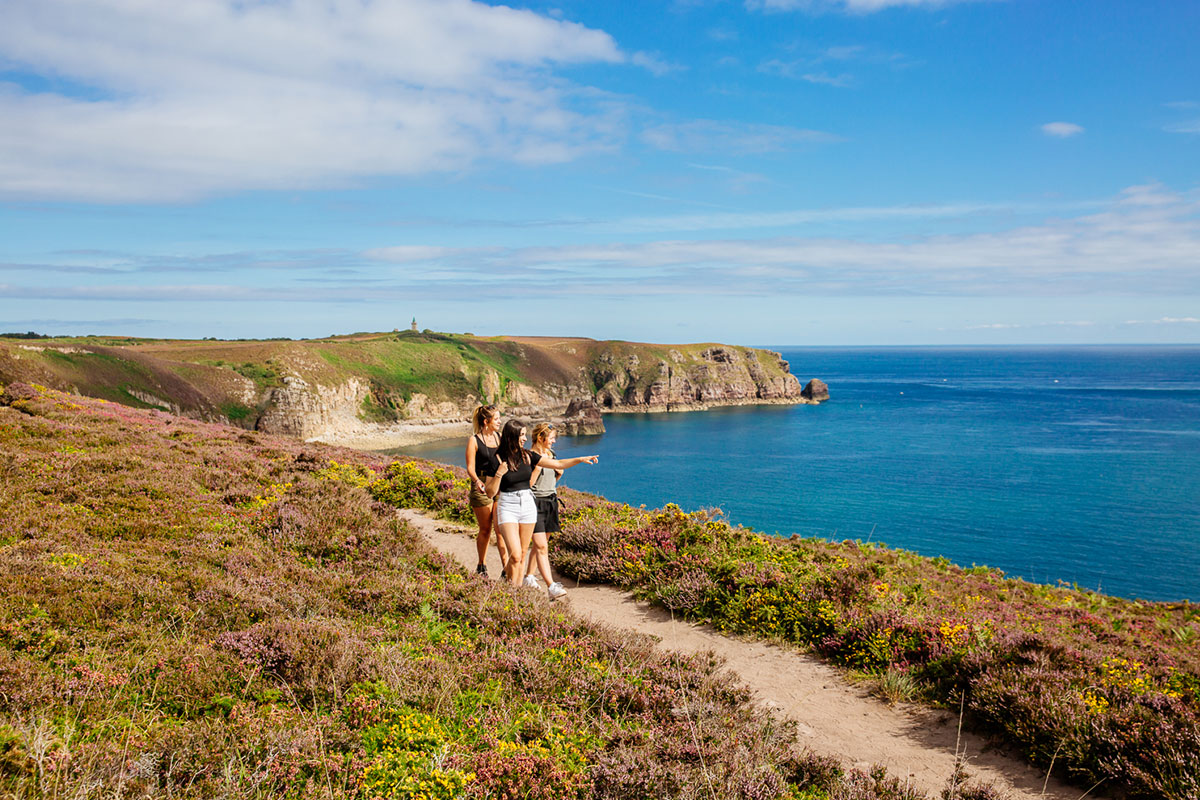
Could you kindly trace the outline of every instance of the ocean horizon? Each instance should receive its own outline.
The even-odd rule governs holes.
[[[970,566],[985,564],[1033,582],[1069,584],[1121,596],[1163,601],[1200,600],[1200,345],[961,346],[769,347],[782,353],[801,383],[816,377],[828,382],[832,400],[819,406],[741,406],[686,413],[606,414],[603,436],[560,438],[560,454],[600,453],[600,464],[569,470],[562,483],[618,501],[656,507],[673,501],[686,509],[720,508],[730,521],[770,534],[873,541]],[[461,465],[463,442],[454,439],[391,451]]]

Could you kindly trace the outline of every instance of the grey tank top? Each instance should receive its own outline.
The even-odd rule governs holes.
[[[542,469],[536,481],[532,483],[531,488],[535,497],[548,497],[556,494],[556,485],[557,477],[554,470],[547,467]],[[550,458],[557,457],[551,451]]]

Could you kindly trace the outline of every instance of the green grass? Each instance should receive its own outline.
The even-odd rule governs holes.
[[[249,420],[257,419],[258,414],[258,410],[239,403],[224,403],[219,406],[221,413],[232,422],[237,423]]]
[[[247,362],[231,366],[233,370],[242,376],[254,381],[260,389],[278,386],[282,386],[282,378],[274,364],[269,361],[265,363],[255,363]]]
[[[362,342],[322,343],[316,346],[316,353],[343,376],[366,375],[379,392],[392,395],[406,403],[417,392],[437,400],[454,399],[479,394],[481,377],[489,370],[494,370],[502,382],[523,379],[516,368],[520,356],[501,347],[486,353],[468,340],[450,335],[410,335],[395,338]]]

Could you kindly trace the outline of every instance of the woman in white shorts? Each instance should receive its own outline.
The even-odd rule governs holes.
[[[537,510],[530,484],[533,468],[539,466],[556,470],[566,469],[581,463],[595,464],[599,458],[594,455],[562,459],[549,458],[523,448],[527,438],[526,427],[518,420],[508,420],[501,434],[498,455],[500,463],[496,473],[487,479],[486,493],[497,497],[496,511],[499,532],[508,549],[507,573],[512,585],[521,586],[524,563],[537,518]]]

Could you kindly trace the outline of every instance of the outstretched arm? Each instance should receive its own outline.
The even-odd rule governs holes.
[[[584,463],[595,464],[598,460],[598,455],[591,455],[562,459],[555,459],[546,457],[542,457],[539,462],[539,467],[544,467],[559,470],[564,470],[579,464]]]

